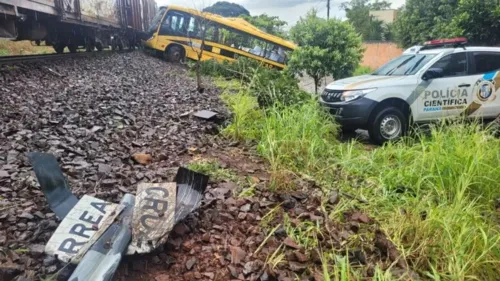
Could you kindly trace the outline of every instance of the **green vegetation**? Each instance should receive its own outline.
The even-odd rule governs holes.
[[[373,70],[368,66],[363,66],[359,65],[355,70],[353,74],[353,76],[358,76],[362,75],[369,74],[373,73]]]
[[[238,180],[237,175],[233,172],[227,169],[222,168],[218,162],[214,160],[208,159],[203,159],[191,162],[187,166],[187,168],[192,170],[209,176],[212,181],[218,181],[227,180],[236,181]]]
[[[353,27],[350,23],[334,19],[328,20],[318,17],[316,11],[312,10],[305,17],[300,19],[290,32],[292,38],[300,47],[292,53],[289,65],[291,71],[300,74],[304,72],[313,78],[315,83],[316,93],[320,82],[320,79],[326,75],[330,75],[336,79],[340,79],[351,75],[362,58],[362,52],[361,39],[356,33]]]
[[[34,45],[29,41],[20,41],[0,40],[0,56],[22,55],[43,54],[47,54],[54,53],[53,47],[48,46],[38,46]]]
[[[234,62],[225,62],[221,64],[213,60],[206,61],[201,64],[200,70],[203,75],[236,79],[245,85],[246,92],[257,99],[260,106],[270,106],[276,103],[287,105],[299,103],[307,99],[309,95],[299,89],[297,81],[293,75],[286,71],[278,71],[267,67],[257,61],[241,57]]]
[[[393,268],[402,263],[427,280],[495,280],[500,274],[500,229],[498,207],[500,172],[500,140],[493,135],[493,129],[474,123],[459,121],[434,125],[429,131],[416,132],[414,136],[369,151],[356,141],[341,143],[336,139],[337,127],[329,115],[321,109],[313,99],[287,105],[277,104],[260,108],[257,99],[247,88],[238,83],[224,81],[221,85],[226,89],[223,97],[234,115],[234,122],[222,131],[226,136],[244,140],[255,140],[258,144],[258,152],[270,162],[272,181],[270,188],[295,188],[290,182],[290,175],[313,179],[327,195],[334,188],[352,196],[343,196],[338,204],[331,211],[319,206],[334,221],[342,224],[346,212],[357,210],[367,214],[376,221],[376,226],[361,228],[357,234],[349,238],[343,250],[319,249],[317,240],[321,233],[320,225],[312,221],[291,224],[284,213],[282,224],[288,235],[307,250],[320,250],[323,263],[323,273],[325,280],[366,280],[366,268],[350,265],[347,259],[347,250],[372,247],[375,227],[384,233],[397,248],[401,258],[392,264],[375,264],[373,280],[399,280],[392,273]],[[286,261],[286,256],[278,249],[267,258],[271,267]],[[276,211],[264,217],[262,223],[270,229],[277,227],[271,223]]]
[[[492,136],[490,130],[483,130],[479,125],[459,122],[453,125],[443,124],[432,128],[430,137],[419,134],[417,138],[390,144],[368,153],[355,149],[349,149],[339,155],[340,163],[346,172],[365,177],[371,184],[361,191],[361,196],[370,199],[370,204],[366,208],[378,221],[414,268],[435,280],[492,280],[500,274],[498,267],[500,260],[500,229],[497,219],[495,200],[499,198],[500,166],[499,167],[500,140]]]
[[[362,37],[364,41],[390,41],[393,39],[392,30],[392,24],[387,24],[369,15],[371,10],[386,10],[391,8],[391,4],[386,1],[379,1],[377,0],[373,2],[369,0],[351,0],[351,1],[342,3],[341,6],[346,12],[346,16],[349,22],[353,25],[355,29]]]
[[[281,20],[276,16],[268,16],[267,14],[263,14],[256,16],[251,16],[249,11],[242,6],[238,4],[225,1],[220,1],[207,8],[203,9],[203,12],[207,12],[219,15],[225,17],[240,17],[244,19],[253,25],[265,32],[279,37],[286,38],[286,33],[283,29],[287,24],[287,22]]]
[[[285,32],[283,29],[287,24],[287,22],[281,20],[276,16],[269,16],[266,14],[262,14],[258,16],[241,15],[243,16],[240,16],[253,25],[257,27],[267,33],[283,38],[287,37]]]
[[[500,3],[495,0],[461,0],[455,12],[456,14],[451,23],[449,29],[450,36],[464,36],[472,42],[481,44],[494,45],[498,45],[500,41]]]
[[[406,4],[399,13],[398,17],[394,25],[396,38],[399,44],[404,47],[420,44],[430,39],[448,38],[452,37],[463,36],[467,37],[471,43],[485,45],[497,45],[500,41],[500,7],[497,0],[454,0],[437,2],[433,0],[406,0]]]
[[[300,74],[302,70],[308,75],[313,78],[315,87],[315,93],[318,94],[318,88],[320,84],[321,79],[329,74],[327,61],[331,60],[331,56],[328,49],[322,49],[316,46],[312,47],[301,47],[294,51],[291,60],[289,61],[289,65],[292,70]]]
[[[246,15],[249,16],[250,12],[242,6],[235,3],[231,3],[226,1],[220,1],[218,2],[217,2],[211,6],[204,9],[203,8],[203,12],[208,12],[213,14],[217,14],[224,17],[237,17],[242,15]]]

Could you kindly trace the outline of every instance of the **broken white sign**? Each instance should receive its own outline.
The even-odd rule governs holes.
[[[169,183],[139,183],[136,197],[132,223],[132,228],[133,238],[128,250],[128,254],[141,253],[149,253],[165,242],[175,223],[176,193],[177,186],[175,182]]]
[[[110,226],[118,214],[117,205],[100,199],[85,195],[78,202],[65,217],[46,245],[45,252],[50,255],[57,256],[59,260],[66,262],[78,263],[78,260],[71,259],[76,255],[83,256],[91,245],[92,241],[96,241],[98,237],[104,231],[97,231],[100,229],[104,230]],[[82,249],[84,253],[79,253]]]

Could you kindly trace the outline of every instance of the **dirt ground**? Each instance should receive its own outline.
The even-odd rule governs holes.
[[[397,259],[394,249],[382,234],[376,234],[375,223],[365,214],[355,211],[344,214],[344,222],[333,222],[324,211],[333,209],[343,196],[337,192],[325,194],[312,182],[289,174],[297,189],[285,192],[271,191],[267,163],[257,156],[253,144],[232,142],[217,135],[220,127],[231,116],[219,98],[220,91],[210,84],[202,95],[196,91],[196,84],[183,66],[169,64],[140,52],[96,54],[90,58],[74,58],[61,61],[0,67],[0,280],[35,280],[59,272],[57,280],[66,280],[72,269],[43,254],[44,246],[59,223],[42,194],[27,157],[28,151],[52,152],[57,158],[73,192],[79,197],[86,194],[117,203],[126,192],[134,193],[139,182],[170,182],[179,166],[206,159],[217,162],[221,170],[232,175],[211,178],[201,208],[175,227],[165,246],[154,253],[142,256],[125,257],[114,280],[287,280],[324,280],[320,249],[341,252],[351,236],[362,236],[360,228],[369,230],[375,238],[368,238],[370,246],[354,249],[348,253],[351,264],[363,265],[367,276],[373,275],[373,263],[390,263]],[[315,239],[319,244],[304,248],[289,236],[290,227],[300,230],[303,225],[314,225],[323,234]],[[207,121],[194,117],[191,113],[203,109],[219,112],[216,121]],[[151,164],[143,165],[134,162],[131,157],[135,153],[146,153],[152,156]]]

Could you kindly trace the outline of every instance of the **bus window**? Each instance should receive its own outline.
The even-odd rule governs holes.
[[[218,34],[218,28],[215,26],[211,24],[210,23],[207,27],[206,26],[207,30],[205,34],[205,40],[208,41],[213,42],[217,42]]]
[[[177,12],[173,12],[171,11],[169,12],[168,12],[166,17],[161,26],[160,31],[160,35],[165,35],[184,36],[186,35],[186,31],[188,22],[184,19],[190,18],[190,16],[186,14]]]
[[[188,23],[187,32],[188,37],[196,37],[197,29],[196,22],[196,18],[192,16],[191,16]]]

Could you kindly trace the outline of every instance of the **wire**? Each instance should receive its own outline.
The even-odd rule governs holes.
[[[317,12],[321,11],[317,8],[322,4],[323,4],[323,8],[321,9],[326,8],[326,1],[328,0],[318,0],[320,1],[316,1],[318,2],[314,7],[313,9],[319,11]],[[314,2],[315,1],[311,2],[314,3]]]

